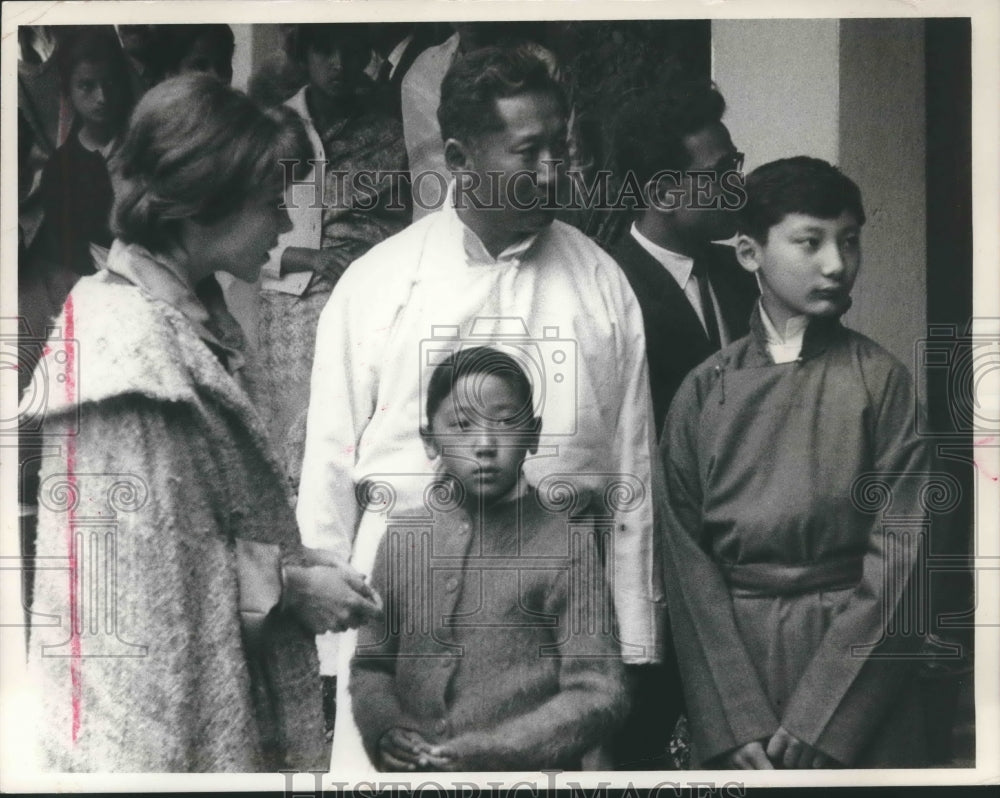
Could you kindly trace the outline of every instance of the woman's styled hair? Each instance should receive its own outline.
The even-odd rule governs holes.
[[[115,198],[111,216],[112,233],[126,243],[136,243],[155,251],[169,248],[178,221],[188,219],[209,225],[239,210],[249,199],[281,193],[285,183],[282,161],[302,162],[312,157],[312,148],[300,119],[289,109],[262,110],[252,99],[205,73],[188,73],[168,80],[150,89],[137,106],[121,147],[110,163]]]

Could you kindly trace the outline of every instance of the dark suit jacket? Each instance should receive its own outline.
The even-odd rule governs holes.
[[[653,405],[658,437],[673,396],[686,375],[715,351],[697,316],[680,287],[667,270],[640,245],[631,234],[627,233],[611,252],[626,276],[639,302],[643,316]],[[748,334],[750,314],[759,295],[755,278],[738,264],[731,247],[711,243],[699,259],[704,258],[710,282],[731,340],[735,340]]]
[[[398,63],[390,78],[386,79],[382,84],[390,109],[397,118],[402,118],[401,109],[401,89],[403,78],[409,70],[418,56],[426,49],[432,45],[439,44],[441,40],[432,27],[427,25],[418,24],[415,28],[413,38],[402,54]]]

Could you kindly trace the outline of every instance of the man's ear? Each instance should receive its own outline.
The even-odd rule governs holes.
[[[538,449],[539,439],[542,427],[542,421],[541,417],[534,417],[530,425],[530,431],[527,437],[527,449],[530,454],[536,454]]]
[[[420,436],[428,459],[433,460],[437,458],[440,454],[440,449],[434,436],[426,427],[421,426],[420,431]]]
[[[683,173],[670,170],[665,170],[658,173],[643,186],[644,197],[649,207],[663,213],[672,213],[686,204],[690,204],[691,183]]]
[[[762,245],[752,237],[744,233],[740,233],[737,237],[735,244],[735,252],[737,259],[742,267],[747,271],[751,273],[755,273],[760,269],[762,257]]]
[[[450,138],[445,141],[444,146],[445,163],[450,171],[456,171],[471,170],[474,165],[472,154],[468,146],[460,140],[454,138]]]

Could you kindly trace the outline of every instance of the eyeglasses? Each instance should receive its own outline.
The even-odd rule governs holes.
[[[746,154],[736,151],[719,159],[713,167],[715,171],[719,173],[734,172],[742,172]]]

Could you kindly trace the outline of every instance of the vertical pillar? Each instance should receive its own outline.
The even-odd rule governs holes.
[[[873,337],[915,372],[914,343],[927,334],[926,173],[926,125],[924,49],[924,21],[919,19],[847,19],[840,21],[840,167],[861,186],[868,220],[862,236],[863,264],[854,293],[854,305],[845,318],[847,324]]]

